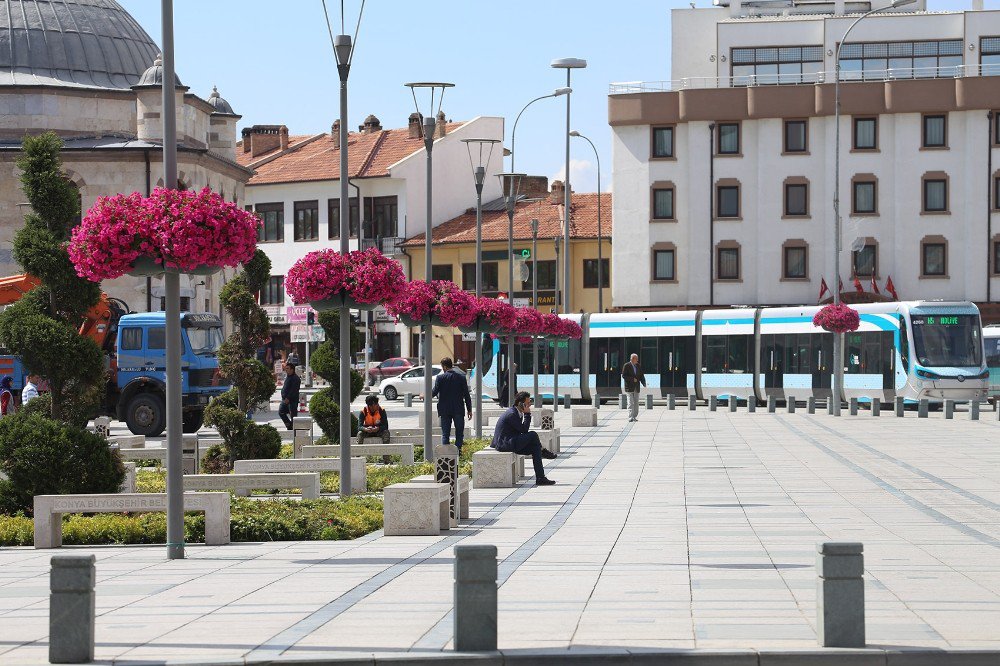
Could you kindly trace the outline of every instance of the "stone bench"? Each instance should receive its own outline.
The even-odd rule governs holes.
[[[253,473],[231,474],[200,474],[184,475],[183,480],[185,491],[228,490],[241,494],[248,495],[251,490],[286,489],[301,489],[303,499],[317,499],[320,494],[320,478],[317,472],[294,472],[290,473]]]
[[[424,428],[424,412],[421,410],[418,414],[418,427],[420,432],[422,433]],[[436,411],[432,414],[433,422],[433,426],[436,431],[440,431],[440,425],[439,418]],[[465,419],[465,427],[475,427],[476,421],[476,415],[474,411],[472,419]],[[490,417],[484,414],[483,419],[483,425],[484,427],[489,425]]]
[[[391,536],[425,535],[437,536],[441,530],[450,530],[450,484],[430,482],[408,482],[390,485],[383,490],[384,512],[384,535]]]
[[[125,449],[144,448],[146,445],[146,440],[144,435],[126,435],[124,436],[116,436],[108,439],[109,444],[116,445],[121,449]]]
[[[523,474],[523,457],[511,452],[501,452],[491,448],[486,448],[473,454],[472,458],[473,478],[473,485],[477,488],[505,488],[514,487],[518,478]]]
[[[62,544],[61,516],[65,513],[80,513],[167,512],[167,497],[166,493],[141,493],[131,494],[38,495],[34,497],[34,548],[59,548]],[[207,545],[221,545],[230,543],[230,494],[222,492],[184,493],[183,498],[185,511],[202,512],[206,513],[205,530]]]
[[[136,464],[133,462],[124,462],[125,472],[125,477],[120,487],[118,492],[122,494],[132,494],[136,493],[136,482],[137,478],[136,473]]]
[[[458,495],[459,519],[468,519],[469,515],[469,502],[470,478],[466,475],[458,475]],[[411,483],[438,483],[433,475],[429,474],[415,477],[410,480]],[[452,526],[458,526],[453,524]]]
[[[236,460],[234,472],[238,474],[263,473],[324,472],[340,472],[340,458],[313,458],[309,459],[270,459]],[[359,457],[351,457],[351,493],[362,493],[367,491],[367,470],[365,458]]]
[[[400,455],[402,464],[410,465],[414,464],[414,444],[386,444],[380,443],[362,444],[351,443],[351,456],[388,455]],[[318,445],[302,447],[302,458],[307,459],[328,456],[340,456],[340,444],[337,445]]]
[[[159,466],[167,468],[167,449],[163,447],[156,447],[154,448],[124,449],[119,449],[119,454],[123,461],[128,461],[149,460],[151,459],[159,461]]]
[[[597,410],[591,407],[579,407],[571,410],[572,418],[571,423],[573,427],[596,427],[598,424]]]
[[[556,428],[549,430],[536,430],[535,432],[538,434],[542,447],[553,453],[557,454],[561,452],[561,442],[560,429]]]
[[[554,410],[547,408],[540,408],[536,406],[536,407],[532,409],[532,427],[543,430],[549,430],[554,428]]]
[[[425,432],[425,428],[389,428],[390,437],[418,437],[423,438]],[[441,430],[439,426],[436,426],[432,429],[432,433],[440,438]]]

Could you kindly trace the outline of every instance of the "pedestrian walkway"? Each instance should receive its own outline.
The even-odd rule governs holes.
[[[627,424],[627,411],[604,406],[596,428],[571,428],[562,411],[563,454],[546,465],[555,487],[472,490],[472,521],[440,537],[386,537],[376,534],[351,542],[289,542],[189,547],[186,561],[166,561],[164,546],[75,548],[97,554],[97,657],[103,660],[265,660],[394,651],[433,654],[449,649],[452,635],[452,547],[458,543],[495,544],[499,552],[499,644],[501,649],[664,649],[815,650],[815,544],[820,541],[864,542],[868,645],[876,648],[1000,649],[1000,422],[860,416],[836,419],[827,415],[642,410],[638,423]],[[0,549],[0,663],[45,663],[47,654],[49,550]]]

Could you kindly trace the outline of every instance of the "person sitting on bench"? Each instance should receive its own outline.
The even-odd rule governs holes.
[[[386,412],[379,404],[379,399],[377,395],[367,395],[366,400],[366,406],[359,415],[359,422],[358,445],[363,444],[366,438],[377,438],[386,444],[390,442],[390,432],[388,426],[388,417]],[[383,462],[389,465],[390,455],[383,455]]]
[[[514,395],[514,404],[498,420],[491,446],[500,452],[511,452],[522,455],[531,455],[535,473],[536,485],[555,485],[554,481],[545,476],[542,458],[553,459],[557,457],[554,453],[542,448],[538,434],[530,431],[532,399],[528,393],[522,391]]]

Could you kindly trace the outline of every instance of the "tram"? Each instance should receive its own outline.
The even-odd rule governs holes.
[[[633,353],[638,354],[650,391],[659,398],[671,394],[706,399],[711,395],[763,402],[770,396],[783,399],[829,398],[832,394],[833,335],[811,324],[819,306],[757,307],[681,311],[586,314],[568,316],[583,327],[583,339],[539,342],[539,388],[541,395],[551,398],[555,381],[553,370],[558,364],[558,393],[587,403],[596,395],[603,400],[616,399],[621,391],[620,370]],[[844,400],[892,402],[899,395],[907,402],[986,399],[990,382],[978,307],[969,302],[916,301],[852,305],[861,317],[859,330],[844,335]],[[484,396],[496,397],[498,373],[507,368],[506,347],[495,340],[484,346]],[[532,391],[532,345],[517,345],[518,389]],[[992,334],[1000,379],[1000,329],[986,329],[986,335]]]

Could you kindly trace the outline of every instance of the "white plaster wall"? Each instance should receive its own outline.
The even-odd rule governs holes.
[[[650,245],[657,240],[649,220],[648,185],[654,179],[650,179],[649,144],[649,128],[645,126],[612,127],[612,168],[614,191],[612,202],[612,217],[615,222],[612,229],[612,301],[618,307],[636,307],[654,302],[649,276],[650,257]],[[657,293],[655,301],[663,299],[663,295]]]
[[[671,10],[671,66],[670,79],[675,80],[690,77],[701,77],[712,78],[716,76],[716,65],[709,58],[716,54],[715,44],[716,24],[729,16],[728,8],[718,7],[694,9],[688,8],[676,8]]]

